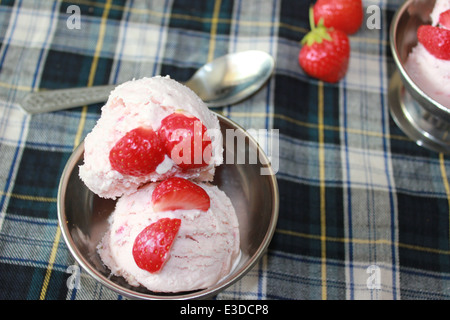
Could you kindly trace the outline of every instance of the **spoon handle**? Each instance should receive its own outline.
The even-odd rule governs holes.
[[[104,102],[108,99],[110,92],[118,85],[105,85],[101,86],[97,86],[79,88],[61,89],[37,92],[33,92],[26,95],[19,105],[29,114],[34,114],[55,111],[62,110],[94,103]]]

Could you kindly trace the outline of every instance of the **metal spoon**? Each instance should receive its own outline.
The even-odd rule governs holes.
[[[234,104],[248,97],[257,91],[267,80],[273,72],[274,60],[270,55],[262,51],[250,50],[223,56],[205,65],[196,71],[192,77],[184,84],[190,88],[205,102],[208,107],[216,107]],[[89,87],[53,90],[29,93],[21,102],[21,107],[28,113],[33,114],[61,110],[106,101],[110,93],[117,85],[105,85]]]

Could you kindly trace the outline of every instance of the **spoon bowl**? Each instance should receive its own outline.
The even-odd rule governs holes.
[[[275,65],[274,60],[270,55],[262,51],[253,50],[228,54],[208,63],[196,71],[192,77],[184,84],[190,88],[205,102],[208,107],[217,107],[230,105],[239,102],[255,93],[268,80],[272,73]],[[105,85],[79,88],[62,89],[28,93],[20,103],[23,110],[30,114],[34,114],[62,110],[106,101],[110,93],[117,85]]]
[[[190,88],[210,107],[217,107],[236,103],[248,97],[254,93],[266,82],[273,72],[274,64],[273,58],[268,54],[262,51],[252,50],[225,55],[205,65],[196,71],[192,77],[184,84]]]

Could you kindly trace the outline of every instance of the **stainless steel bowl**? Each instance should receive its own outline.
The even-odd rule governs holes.
[[[218,114],[222,133],[225,137],[227,128],[238,136],[245,139],[245,146],[243,151],[239,143],[234,143],[232,148],[226,145],[224,137],[224,156],[228,164],[224,164],[217,168],[214,183],[229,196],[235,208],[240,225],[241,257],[237,266],[228,277],[212,287],[202,290],[170,294],[158,293],[149,291],[143,287],[132,287],[121,277],[111,276],[109,270],[102,263],[96,251],[96,247],[107,228],[107,218],[114,209],[115,201],[100,198],[91,192],[78,177],[78,168],[83,162],[84,147],[83,143],[78,146],[69,159],[63,172],[60,182],[57,201],[59,225],[63,236],[70,251],[81,266],[93,277],[102,284],[126,297],[134,299],[195,299],[212,297],[244,276],[257,262],[265,252],[274,233],[278,217],[279,203],[278,187],[275,175],[270,167],[268,157],[261,151],[257,142],[235,123]],[[246,163],[239,165],[237,155],[244,151],[248,155],[259,154],[257,164]],[[273,173],[261,175],[261,169]]]
[[[397,124],[403,131],[408,136],[419,145],[438,152],[450,153],[450,136],[448,132],[450,125],[450,110],[436,101],[418,87],[410,77],[404,66],[409,53],[417,43],[417,30],[420,25],[431,23],[430,15],[436,0],[408,0],[398,9],[391,23],[390,30],[390,46],[397,69],[393,74],[390,80],[388,96],[391,115]]]

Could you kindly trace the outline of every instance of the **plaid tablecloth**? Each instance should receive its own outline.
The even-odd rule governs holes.
[[[34,115],[26,115],[18,105],[25,93],[38,90],[120,83],[134,78],[167,74],[179,81],[187,80],[199,66],[223,54],[251,49],[265,50],[276,59],[276,68],[273,76],[265,87],[250,99],[232,107],[227,106],[218,110],[247,129],[279,129],[279,169],[276,175],[280,193],[279,221],[268,251],[257,265],[241,280],[218,295],[216,299],[446,299],[450,297],[450,185],[450,157],[420,147],[406,137],[390,117],[387,96],[388,81],[394,69],[388,36],[390,21],[402,0],[363,1],[365,7],[379,9],[379,29],[367,24],[374,11],[367,13],[361,30],[351,37],[351,59],[348,73],[341,82],[332,85],[314,80],[304,74],[298,64],[299,41],[308,29],[308,1],[290,0],[168,0],[140,1],[136,0],[70,1],[1,0],[0,8],[0,299],[119,299],[123,298],[97,282],[83,270],[79,287],[71,285],[70,278],[77,263],[69,252],[58,227],[56,201],[59,179],[65,164],[72,151],[92,128],[99,117],[101,104],[80,107],[70,110]]]

